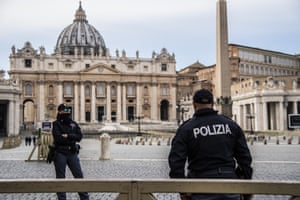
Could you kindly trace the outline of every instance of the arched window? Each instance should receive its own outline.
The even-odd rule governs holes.
[[[50,96],[54,96],[54,89],[53,85],[49,85],[49,89],[48,87],[49,91],[48,89],[48,95]]]
[[[111,96],[116,96],[116,88],[113,84],[111,87]]]
[[[149,91],[148,86],[144,86],[144,96],[149,96]]]
[[[85,88],[85,96],[88,96],[89,98],[90,94],[90,87],[87,85]]]
[[[25,96],[32,96],[32,84],[31,83],[27,83],[25,86]]]
[[[104,97],[105,95],[105,84],[103,83],[97,83],[97,96],[100,97]]]
[[[72,84],[70,83],[65,83],[64,91],[64,95],[69,96],[73,95],[72,94]]]
[[[127,96],[135,96],[135,89],[134,84],[128,84],[127,87]]]
[[[168,94],[168,85],[166,84],[162,84],[161,87],[161,95],[163,96],[167,96]]]

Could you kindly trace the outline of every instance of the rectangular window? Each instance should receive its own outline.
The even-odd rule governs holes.
[[[116,87],[115,86],[111,86],[111,96],[115,96],[114,97],[117,95],[116,92]]]
[[[161,64],[161,71],[167,71],[167,64]]]
[[[25,67],[27,68],[31,68],[32,66],[32,60],[30,59],[25,59]]]
[[[144,71],[148,71],[148,66],[145,65],[144,67]]]
[[[161,88],[161,95],[163,96],[167,96],[168,94],[168,86],[166,85],[162,85]]]
[[[103,83],[97,83],[97,97],[104,97],[105,95],[105,84]]]
[[[26,84],[25,87],[25,96],[32,96],[32,85],[30,84]]]
[[[91,91],[90,93],[90,88],[91,87],[87,86],[85,88],[85,96],[90,97],[91,93],[90,95]]]
[[[266,58],[268,58],[265,54],[264,56],[264,63],[267,63],[268,61],[268,59]]]
[[[64,89],[64,95],[67,96],[72,96],[72,84],[70,83],[66,83]]]
[[[68,63],[66,63],[65,66],[65,68],[70,69],[72,68],[72,64]]]
[[[129,69],[130,71],[134,70],[134,66],[132,65],[128,65],[127,69],[128,67],[128,71]]]
[[[134,95],[133,92],[133,86],[132,85],[128,85],[127,90],[127,95],[129,96],[133,96]]]
[[[48,67],[49,69],[53,69],[54,67],[53,63],[48,63]]]
[[[54,96],[54,89],[53,85],[50,85],[48,89],[49,89],[48,93],[49,91],[48,95],[50,96]]]

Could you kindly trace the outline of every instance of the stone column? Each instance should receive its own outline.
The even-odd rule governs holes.
[[[258,131],[263,129],[262,124],[262,120],[261,116],[263,116],[262,113],[261,104],[256,98],[256,102],[254,104],[254,114],[253,112],[254,120],[254,126],[255,124],[254,129],[256,131]]]
[[[287,117],[286,111],[287,113],[287,108],[285,107],[285,103],[286,102],[283,101],[279,102],[279,112],[280,113],[276,112],[279,116],[280,122],[279,120],[279,124],[278,122],[280,130],[282,130],[282,131],[287,129],[287,119],[286,115]]]
[[[157,97],[158,99],[157,94],[157,83],[153,83],[152,85],[152,89],[151,104],[151,119],[154,120],[158,120],[158,104]]]
[[[262,113],[261,117],[262,115],[263,125],[262,130],[268,130],[268,119],[267,106],[267,102],[264,101],[262,104]]]
[[[9,101],[8,114],[9,118],[8,127],[8,136],[13,136],[18,134],[14,132],[14,122],[15,112],[14,108],[15,102],[11,100]]]
[[[80,89],[80,122],[84,123],[85,121],[85,97],[84,86],[84,82],[81,82]]]
[[[256,123],[255,118],[258,118],[255,116],[255,107],[254,103],[250,103],[250,116],[252,117],[249,118],[250,128],[252,125],[253,130],[255,130],[256,125],[255,121]],[[252,118],[253,116],[254,118]]]
[[[242,105],[243,120],[243,126],[244,124],[243,128],[245,129],[249,129],[249,127],[247,121],[248,120],[247,116],[248,112],[247,114],[247,108],[246,110],[247,107],[245,103],[244,105]]]
[[[44,81],[40,80],[39,82],[38,80],[39,86],[39,107],[38,105],[39,109],[36,111],[39,113],[39,117],[37,118],[39,118],[37,122],[38,127],[41,127],[41,122],[45,120],[45,98],[44,100],[45,96],[44,85]]]
[[[293,114],[298,114],[298,110],[297,107],[298,103],[296,99],[293,103]],[[299,112],[300,112],[300,111],[299,110]]]
[[[123,115],[123,119],[125,122],[127,117],[126,116],[127,111],[126,108],[127,108],[126,105],[126,85],[127,84],[123,83],[122,90],[123,90],[122,97],[122,105]]]
[[[121,87],[120,83],[118,83],[117,88],[117,122],[120,122],[121,120],[121,116],[122,112],[121,107],[121,102],[122,98],[121,93]]]
[[[96,106],[95,99],[96,101],[95,86],[95,82],[92,82],[91,93],[91,121],[92,123],[96,123]]]
[[[243,106],[242,105],[238,105],[238,114],[237,112],[238,117],[237,115],[238,122],[241,127],[245,127],[243,119],[244,119],[243,115],[244,117],[243,108],[242,110]]]
[[[140,104],[141,105],[140,90],[140,83],[137,83],[136,86],[136,117],[139,116],[141,116],[142,112],[141,114],[141,108]]]
[[[77,81],[75,81],[74,84],[74,106],[73,110],[74,108],[73,113],[74,119],[75,121],[79,121],[79,99],[78,90],[78,86],[79,82]]]
[[[18,133],[19,133],[20,123],[21,122],[20,119],[20,102],[18,101],[16,101],[14,106],[15,108],[15,113],[14,122],[15,132]]]
[[[176,121],[176,85],[174,84],[170,84],[171,89],[170,93],[171,99],[171,104],[172,106],[170,108],[170,113],[171,121],[177,122]]]
[[[276,115],[275,109],[276,111],[275,103],[271,102],[268,104],[270,104],[269,109],[270,107],[269,113],[270,111],[270,120],[269,118],[270,124],[270,130],[276,130],[276,118],[279,116],[275,117]]]
[[[107,97],[106,108],[107,106],[106,113],[106,120],[109,122],[111,122],[111,87],[110,83],[107,83]]]
[[[57,101],[58,105],[63,103],[63,97],[62,99],[63,95],[63,83],[64,82],[58,81],[58,85],[57,96]]]

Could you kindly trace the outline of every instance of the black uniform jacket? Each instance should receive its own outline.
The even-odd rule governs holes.
[[[75,142],[80,142],[82,138],[82,133],[80,128],[78,124],[74,121],[73,120],[69,123],[63,123],[63,121],[57,120],[53,122],[53,127],[52,132],[54,139],[54,143],[56,147],[75,147],[73,146],[77,143]],[[68,134],[68,137],[66,138],[62,137],[62,134]]]
[[[252,176],[252,170],[251,166],[252,158],[242,129],[232,120],[222,115],[218,115],[216,110],[211,109],[202,109],[195,112],[194,116],[179,127],[175,136],[172,141],[171,150],[168,157],[170,170],[169,176],[172,178],[185,178],[185,168],[186,160],[188,160],[188,171],[192,174],[200,174],[200,176],[191,178],[202,178],[201,174],[209,171],[213,171],[219,169],[231,169],[234,171],[236,167],[236,161],[240,168],[242,169],[246,179],[250,179]]]

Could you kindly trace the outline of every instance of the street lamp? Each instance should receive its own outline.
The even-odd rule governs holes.
[[[138,136],[141,136],[141,129],[140,124],[140,120],[143,119],[143,116],[135,116],[135,117],[138,121]]]
[[[254,119],[254,115],[250,114],[249,115],[248,113],[247,118],[250,119],[250,134],[253,135],[254,133],[252,123],[252,119]]]
[[[186,110],[183,106],[180,110],[181,114],[181,120],[183,123],[184,119],[184,113],[189,111],[188,107]]]

